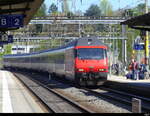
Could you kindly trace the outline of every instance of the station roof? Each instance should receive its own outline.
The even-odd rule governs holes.
[[[142,15],[132,18],[129,19],[123,22],[121,22],[121,24],[128,25],[130,27],[135,29],[146,30],[150,31],[150,11],[149,13]]]
[[[27,25],[33,16],[37,11],[38,9],[41,5],[44,0],[0,0],[0,15],[11,14],[20,14],[25,15],[24,22],[24,23],[22,24]],[[10,29],[5,29],[8,30]]]

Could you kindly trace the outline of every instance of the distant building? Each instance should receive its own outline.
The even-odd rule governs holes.
[[[32,45],[14,45],[13,47],[12,45],[11,54],[18,54],[29,53],[35,50],[32,49],[39,47],[38,46]]]
[[[0,52],[4,52],[3,46],[2,48],[0,45]]]

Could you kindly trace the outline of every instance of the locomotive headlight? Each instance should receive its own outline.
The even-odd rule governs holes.
[[[81,72],[85,70],[83,69],[78,69],[78,71],[82,71]]]
[[[99,69],[99,71],[105,71],[107,69]]]

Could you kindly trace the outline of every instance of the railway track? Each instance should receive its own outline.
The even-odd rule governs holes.
[[[102,97],[110,99],[116,102],[125,104],[125,105],[129,106],[130,110],[132,107],[132,98],[137,98],[141,100],[141,104],[142,112],[146,113],[149,112],[150,112],[150,99],[148,98],[146,98],[135,95],[123,92],[111,89],[109,88],[101,87],[97,89],[92,90],[94,89],[83,88],[88,91],[89,91],[94,94],[98,96],[102,96]]]
[[[46,85],[45,85],[34,79],[29,77],[25,77],[24,75],[17,73],[12,73],[31,91],[32,93],[33,91],[33,93],[45,106],[49,111],[51,113],[94,113],[94,112],[87,108],[81,105],[75,101],[74,102],[71,98],[70,100],[67,96],[65,96],[57,91],[53,89],[51,89]]]
[[[131,113],[132,105],[132,98],[137,98],[141,99],[142,103],[142,112],[149,112],[150,110],[150,99],[135,95],[127,93],[120,91],[119,91],[102,86],[102,87],[96,89],[82,88],[78,88],[82,91],[83,90],[87,91],[87,93],[89,93],[94,96],[98,96],[100,98],[108,99],[109,102],[114,104],[113,102],[117,102],[115,104],[117,105],[119,104],[123,104],[119,106],[123,107],[121,106],[123,105],[125,105],[129,108],[127,108]],[[33,78],[30,78],[30,74],[29,73],[29,78],[33,80],[34,81],[36,81],[36,83],[40,83],[42,85],[40,86],[45,86],[48,90],[52,87],[54,91],[54,89],[57,88],[55,89],[59,88],[58,84],[57,86],[54,85],[54,86],[49,85],[46,79],[45,81],[43,77],[41,82],[41,80],[37,80],[41,77],[36,74],[31,76]],[[88,112],[92,113],[94,111],[89,111],[86,110],[82,112]],[[66,82],[65,84],[66,84],[72,86],[72,84],[70,85],[70,83]],[[67,98],[64,96],[68,101],[70,99],[68,98]],[[32,79],[35,78],[37,77],[37,79],[35,80]],[[75,104],[79,105],[78,104],[77,101]],[[84,107],[83,109],[88,109]],[[42,84],[43,82],[44,84],[44,85]],[[55,92],[58,93],[55,91],[53,92]],[[62,83],[61,81],[60,83]],[[72,101],[71,99],[70,101]]]

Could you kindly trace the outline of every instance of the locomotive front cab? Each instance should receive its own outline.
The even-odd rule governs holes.
[[[108,66],[107,51],[107,47],[105,46],[77,46],[75,50],[75,68],[76,78],[78,81],[79,82],[84,83],[84,85],[89,85],[89,83],[96,85],[99,83],[103,82],[107,80]]]

